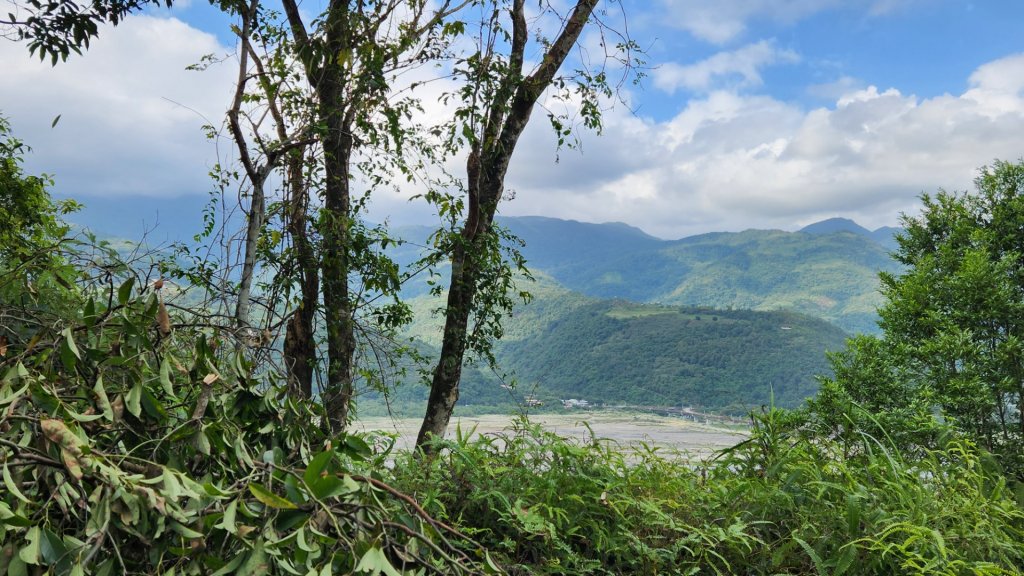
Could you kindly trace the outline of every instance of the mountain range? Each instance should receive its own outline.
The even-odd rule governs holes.
[[[530,304],[517,306],[505,323],[505,337],[496,345],[497,373],[478,363],[465,368],[460,405],[505,410],[528,395],[546,403],[572,397],[613,404],[679,406],[738,412],[773,401],[780,406],[796,406],[817,390],[816,376],[829,371],[824,351],[841,349],[848,333],[877,331],[875,310],[879,303],[877,271],[898,269],[887,253],[895,246],[892,227],[870,231],[847,219],[830,219],[794,232],[767,230],[704,234],[676,240],[662,240],[623,223],[592,224],[541,217],[502,217],[499,223],[523,241],[522,252],[537,281],[521,283],[535,298]],[[416,313],[407,335],[424,357],[435,358],[440,341],[440,319],[430,313],[443,303],[429,294],[425,279],[416,276],[404,291]],[[391,394],[392,408],[409,413],[421,412],[426,390],[411,372]],[[431,230],[425,227],[402,227],[392,231],[410,242],[388,249],[403,264],[414,262]]]
[[[878,290],[878,271],[898,271],[898,264],[888,255],[895,247],[894,235],[898,229],[888,227],[870,231],[849,220],[836,218],[812,224],[795,233],[778,230],[750,230],[732,233],[709,233],[676,240],[661,240],[623,223],[594,224],[534,216],[501,218],[498,222],[526,243],[521,250],[531,270],[543,273],[565,288],[598,298],[621,298],[637,302],[732,309],[771,310],[791,310],[827,320],[848,332],[877,332],[877,307],[883,302]],[[431,230],[419,227],[407,227],[396,230],[401,237],[423,240]],[[426,290],[425,284],[411,283],[408,294],[417,296]],[[412,260],[414,250],[399,259]]]

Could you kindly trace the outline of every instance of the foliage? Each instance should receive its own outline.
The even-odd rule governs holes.
[[[905,232],[896,237],[900,246],[894,257],[907,268],[903,274],[882,273],[883,292],[888,301],[880,311],[884,342],[878,348],[890,357],[882,361],[897,365],[899,383],[909,403],[922,403],[939,411],[942,416],[988,450],[998,454],[1006,468],[1019,476],[1024,473],[1024,425],[1020,409],[1024,402],[1024,272],[1022,247],[1024,224],[1024,163],[999,162],[983,170],[975,183],[976,193],[940,193],[922,196],[924,207],[920,217],[904,217]]]
[[[750,439],[709,462],[695,462],[642,445],[630,450],[599,439],[580,441],[562,439],[523,421],[505,435],[473,438],[461,432],[432,460],[403,459],[395,466],[396,484],[417,497],[427,510],[458,525],[503,559],[512,574],[1013,574],[1024,559],[1024,516],[993,465],[969,441],[951,436],[938,449],[925,452],[920,459],[904,458],[893,445],[860,431],[857,450],[851,452],[838,442],[817,437],[798,414],[770,410],[756,418]]]
[[[60,60],[66,60],[72,52],[80,54],[98,34],[99,26],[108,23],[116,25],[130,13],[139,11],[151,5],[162,5],[171,6],[171,0],[96,0],[86,3],[78,3],[72,0],[57,0],[45,2],[38,0],[12,1],[13,9],[5,19],[0,19],[0,35],[26,41],[31,54],[39,53],[40,59],[50,57],[53,64]]]
[[[187,310],[168,318],[159,283],[142,284],[128,269],[107,261],[101,281],[63,289],[66,297],[86,302],[72,317],[35,325],[30,342],[5,348],[0,386],[0,449],[4,487],[0,508],[1,564],[13,574],[25,573],[26,565],[46,566],[56,574],[167,573],[390,573],[416,566],[437,572],[479,571],[487,559],[456,532],[424,515],[413,503],[374,477],[386,452],[376,456],[365,438],[353,435],[330,436],[321,428],[322,408],[289,400],[274,373],[253,374],[247,357],[229,352],[225,334],[191,327]]]
[[[236,333],[210,322],[205,310],[191,310],[173,302],[177,287],[153,275],[152,257],[126,261],[109,245],[52,236],[51,231],[62,231],[41,185],[35,188],[50,224],[39,231],[47,249],[0,258],[0,337],[0,574],[183,574],[479,573],[498,570],[480,547],[456,530],[427,516],[417,503],[379,479],[391,445],[386,442],[375,452],[373,438],[327,432],[323,406],[290,397],[281,376],[232,339]],[[14,174],[13,183],[36,182]],[[32,235],[31,226],[12,232]]]
[[[53,183],[48,175],[33,176],[24,174],[22,167],[24,155],[31,148],[11,134],[10,125],[6,118],[0,115],[0,254],[6,261],[18,261],[26,258],[33,253],[45,249],[48,243],[64,234],[68,228],[59,220],[59,216],[75,210],[77,206],[72,200],[54,204],[46,189]]]
[[[820,377],[821,385],[817,395],[809,401],[807,409],[814,415],[820,433],[845,442],[859,443],[858,435],[866,432],[880,438],[886,436],[898,445],[904,454],[913,454],[922,447],[935,445],[935,436],[940,429],[933,413],[932,402],[926,393],[922,393],[912,372],[903,361],[906,344],[889,342],[875,336],[859,335],[848,340],[844,350],[829,353],[828,357],[834,377]]]

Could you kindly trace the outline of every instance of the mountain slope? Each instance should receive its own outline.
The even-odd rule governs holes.
[[[525,242],[523,253],[531,270],[546,274],[569,289],[598,298],[622,298],[641,302],[766,310],[790,309],[827,320],[850,332],[876,332],[876,309],[882,302],[878,289],[877,272],[898,270],[888,253],[894,246],[892,235],[898,229],[882,228],[872,232],[847,219],[832,219],[808,226],[802,231],[752,230],[736,233],[709,233],[673,241],[660,240],[622,223],[592,224],[538,217],[505,217],[499,221]],[[401,229],[402,236],[422,242],[430,230],[421,227]],[[427,285],[415,280],[406,291],[409,296],[424,294]],[[407,247],[404,256],[415,253]]]
[[[615,404],[674,406],[690,405],[719,410],[743,410],[770,402],[773,391],[776,404],[794,407],[817,390],[815,375],[829,372],[824,351],[841,349],[847,334],[827,322],[792,312],[765,312],[669,306],[590,298],[567,290],[543,276],[530,289],[536,296],[529,304],[518,306],[505,323],[506,335],[494,350],[501,369],[509,378],[505,380],[485,370],[474,369],[465,373],[460,405],[496,405],[513,399],[502,384],[513,379],[518,382],[517,399],[529,394],[549,403],[570,397]],[[440,319],[423,320],[440,301],[423,296],[412,301],[418,319],[409,334],[434,349],[440,342]],[[425,398],[425,387],[419,386],[417,394]]]
[[[554,320],[536,337],[503,343],[498,357],[526,387],[535,385],[548,396],[584,398],[593,401],[642,405],[694,405],[714,409],[744,409],[771,402],[773,391],[776,405],[796,406],[818,389],[814,376],[828,372],[824,351],[842,348],[846,334],[826,322],[790,312],[734,311],[634,304],[629,302],[604,300],[575,308]]]

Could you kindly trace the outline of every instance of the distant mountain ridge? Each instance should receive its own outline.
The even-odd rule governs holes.
[[[894,246],[893,235],[897,229],[884,227],[872,232],[847,219],[831,219],[805,227],[802,231],[758,230],[707,233],[675,240],[661,240],[624,224],[589,224],[542,217],[506,217],[499,220],[527,244],[522,251],[530,268],[542,271],[567,288],[593,297],[622,298],[639,302],[761,310],[789,309],[827,320],[850,332],[876,332],[877,307],[882,303],[877,272],[899,270],[889,255]]]
[[[840,232],[848,232],[870,238],[890,249],[894,249],[896,245],[894,236],[902,230],[901,228],[886,226],[873,230],[866,229],[850,219],[835,217],[807,225],[798,231],[810,234],[830,234]]]
[[[799,231],[761,230],[707,233],[675,240],[661,240],[623,223],[592,224],[546,217],[502,217],[497,221],[526,243],[521,250],[530,269],[544,273],[566,288],[597,298],[621,298],[637,302],[757,310],[793,310],[829,321],[849,332],[877,332],[877,307],[883,302],[879,292],[878,271],[898,271],[898,264],[889,256],[895,245],[893,235],[898,229],[882,227],[872,232],[850,220],[835,218],[810,225]],[[400,236],[421,242],[432,230],[421,226],[395,229]],[[408,245],[393,252],[402,262],[411,262],[419,250]],[[423,294],[427,288],[425,282],[412,282],[406,293],[411,296]]]

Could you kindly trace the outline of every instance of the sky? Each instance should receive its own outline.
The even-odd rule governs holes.
[[[1024,155],[1024,2],[1013,0],[626,0],[608,6],[611,21],[624,12],[629,35],[646,50],[646,76],[638,86],[625,85],[619,105],[605,111],[601,135],[580,131],[581,150],[559,150],[545,118],[536,113],[513,157],[506,184],[516,195],[499,209],[504,215],[540,215],[591,222],[621,221],[668,239],[712,231],[737,231],[751,228],[792,230],[829,217],[848,217],[869,228],[898,224],[900,213],[917,214],[921,192],[970,189],[980,167],[999,159],[1017,161]],[[234,86],[231,62],[199,73],[184,69],[205,54],[233,55],[228,19],[200,0],[188,0],[128,18],[117,28],[103,29],[86,54],[53,67],[28,56],[27,46],[0,39],[0,112],[12,122],[16,135],[34,147],[25,169],[53,175],[55,195],[79,199],[88,207],[79,219],[100,231],[131,236],[154,228],[157,238],[184,238],[200,228],[200,210],[209,200],[211,166],[230,161],[231,142],[206,140],[202,125],[221,126]],[[369,217],[401,224],[437,221],[405,192],[378,191]],[[591,31],[582,43],[593,46],[597,36]]]

